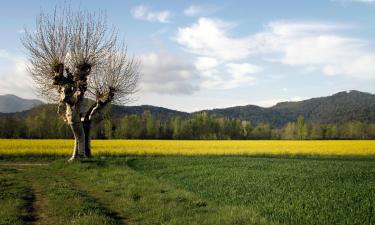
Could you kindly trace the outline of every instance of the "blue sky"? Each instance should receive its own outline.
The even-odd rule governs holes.
[[[309,1],[295,0],[273,1],[268,0],[258,1],[118,1],[83,0],[71,2],[72,8],[79,8],[94,11],[104,10],[107,14],[109,24],[116,26],[128,45],[128,51],[137,57],[141,63],[142,77],[134,105],[146,104],[162,106],[187,111],[250,104],[269,106],[281,101],[293,101],[333,94],[340,91],[357,90],[375,93],[375,0],[323,0]],[[24,28],[32,30],[35,25],[35,19],[41,10],[50,12],[55,5],[65,1],[38,0],[30,1],[13,0],[0,2],[0,94],[12,93],[27,98],[35,98],[32,81],[26,70],[27,59],[20,41]]]

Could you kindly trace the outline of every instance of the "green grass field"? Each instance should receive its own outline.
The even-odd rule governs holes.
[[[318,156],[247,156],[141,156],[103,157],[99,156],[81,162],[67,163],[66,156],[50,158],[46,157],[18,157],[14,154],[0,157],[0,224],[151,224],[375,224],[375,158],[371,156]]]
[[[172,183],[178,187],[192,192],[203,198],[221,205],[227,205],[245,207],[253,210],[271,221],[291,224],[375,224],[375,160],[363,159],[359,160],[353,159],[272,158],[230,157],[174,157],[172,158],[139,158],[131,162],[132,167],[144,174]]]

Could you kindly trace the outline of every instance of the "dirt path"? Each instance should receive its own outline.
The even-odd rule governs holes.
[[[101,193],[95,190],[87,188],[80,182],[73,177],[69,175],[64,173],[60,175],[63,176],[68,179],[71,185],[74,189],[79,190],[85,193],[88,198],[92,201],[96,203],[106,212],[106,216],[107,216],[115,220],[117,224],[124,225],[133,225],[135,224],[131,223],[128,222],[126,217],[122,215],[123,214],[112,207],[110,202],[105,201]]]
[[[41,225],[46,225],[51,223],[48,222],[47,209],[45,208],[47,205],[47,199],[43,192],[38,183],[35,182],[31,185],[33,185],[34,192],[33,211],[33,216],[35,219],[35,220],[34,224]]]
[[[47,199],[41,188],[40,180],[36,179],[31,173],[27,173],[34,168],[31,167],[38,167],[38,168],[50,165],[47,163],[0,163],[0,167],[12,168],[18,170],[23,174],[24,178],[30,185],[30,193],[26,200],[27,200],[26,208],[29,215],[25,217],[24,220],[26,224],[45,225],[52,224],[48,222],[48,218],[46,213]]]
[[[31,188],[28,196],[23,199],[26,200],[26,204],[24,206],[26,210],[27,214],[27,215],[21,217],[24,223],[27,224],[36,224],[36,217],[34,203],[35,197],[34,192]]]
[[[46,214],[46,210],[45,208],[47,199],[40,190],[39,188],[34,188],[38,185],[33,185],[33,187],[29,196],[28,197],[28,203],[26,206],[28,212],[28,216],[24,218],[24,222],[27,224],[38,225],[49,225],[48,218]]]
[[[30,189],[30,193],[28,197],[26,206],[28,215],[24,220],[25,224],[42,225],[46,225],[53,224],[48,214],[48,198],[45,192],[47,190],[41,185],[46,185],[45,179],[44,175],[38,175],[45,169],[49,166],[49,163],[15,163],[0,163],[0,167],[4,167],[16,169],[22,173],[26,181],[28,181]],[[58,176],[74,190],[85,196],[85,198],[92,202],[100,208],[101,208],[105,215],[113,220],[117,224],[122,225],[129,224],[126,217],[112,206],[110,201],[106,200],[101,191],[88,188],[85,184],[70,174],[60,172],[47,175],[49,176]]]

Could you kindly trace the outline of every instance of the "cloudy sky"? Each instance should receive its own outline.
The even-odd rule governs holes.
[[[293,0],[273,1],[269,0],[239,1],[119,1],[83,0],[71,2],[72,6],[94,11],[104,10],[108,16],[108,22],[116,26],[128,45],[128,51],[140,60],[142,77],[134,105],[148,104],[186,111],[250,104],[269,106],[281,101],[294,101],[314,97],[325,96],[347,90],[357,90],[375,93],[375,0]],[[40,10],[49,11],[61,1],[41,0],[14,0],[0,2],[0,94],[14,94],[27,98],[35,98],[32,81],[26,71],[27,63],[25,52],[20,41],[25,29],[32,30],[35,25],[35,19]]]

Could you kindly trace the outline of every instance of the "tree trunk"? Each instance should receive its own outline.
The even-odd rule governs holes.
[[[83,158],[86,156],[85,153],[85,133],[83,125],[81,121],[81,101],[74,106],[70,106],[69,104],[66,104],[66,119],[73,133],[75,139],[75,143],[73,153],[69,161],[72,161],[78,158]]]
[[[85,156],[85,133],[83,128],[82,123],[71,123],[70,126],[74,135],[75,141],[75,143],[73,153],[70,159],[70,161],[71,161],[78,158],[84,158]]]
[[[85,134],[85,156],[87,157],[91,157],[91,127],[96,124],[101,120],[100,113],[105,106],[106,106],[108,102],[105,102],[105,103],[97,101],[96,103],[92,105],[86,114],[84,118],[82,123]]]
[[[85,135],[85,157],[89,158],[90,156],[91,158],[91,121],[84,121],[83,123],[83,127]]]

